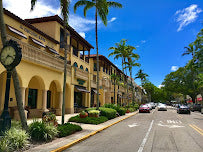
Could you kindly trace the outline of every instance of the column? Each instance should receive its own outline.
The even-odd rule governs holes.
[[[63,96],[63,92],[58,92],[59,96],[59,104],[58,102],[59,105],[57,109],[56,110],[56,115],[60,115],[61,117],[62,113],[62,108]]]
[[[43,96],[42,101],[42,110],[43,112],[48,111],[47,106],[47,90],[42,90],[42,98]]]

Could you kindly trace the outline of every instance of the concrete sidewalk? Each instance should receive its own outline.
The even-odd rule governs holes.
[[[138,111],[135,112],[129,113],[123,116],[121,116],[98,125],[85,124],[79,123],[73,123],[81,126],[83,130],[81,131],[66,137],[60,138],[56,138],[58,139],[51,141],[53,142],[46,143],[30,149],[26,151],[29,152],[48,152],[52,151],[55,152],[62,151],[81,141],[86,139],[95,134],[117,123],[134,115],[138,113]],[[65,123],[71,117],[76,115],[78,114],[70,114],[65,116]],[[60,123],[61,117],[61,116],[57,116],[57,121],[58,119]],[[28,121],[31,122],[33,121]]]

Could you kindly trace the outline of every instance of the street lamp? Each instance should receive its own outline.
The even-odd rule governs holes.
[[[11,78],[11,71],[20,63],[22,56],[21,48],[19,46],[16,41],[10,40],[6,42],[6,43],[2,49],[0,53],[0,61],[5,68],[6,68],[7,72],[6,88],[5,95],[4,109],[1,116],[0,117],[0,134],[2,134],[8,129],[10,129],[11,125],[11,118],[9,114],[8,108],[9,102],[10,82]]]

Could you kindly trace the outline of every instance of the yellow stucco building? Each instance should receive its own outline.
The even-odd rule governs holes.
[[[43,112],[50,111],[54,112],[57,115],[61,115],[62,109],[62,98],[64,59],[64,52],[63,43],[64,39],[63,34],[64,32],[62,19],[56,15],[47,17],[23,20],[10,12],[4,9],[4,18],[6,26],[7,35],[7,39],[13,39],[22,47],[22,62],[16,67],[20,82],[23,103],[28,114],[28,118],[35,117],[41,117]],[[77,112],[77,107],[90,107],[95,105],[96,101],[96,73],[95,69],[96,57],[95,55],[90,55],[90,51],[93,47],[72,28],[68,25],[67,28],[68,34],[67,43],[69,47],[68,55],[66,92],[65,111],[67,114]],[[121,70],[120,70],[104,56],[100,55],[100,87],[99,91],[100,95],[100,104],[102,105],[106,103],[113,103],[114,99],[114,87],[110,75],[113,73],[117,73],[117,75],[124,75]],[[6,70],[0,63],[0,114],[2,113],[4,105],[6,78]],[[13,83],[11,80],[11,86],[9,100],[9,109],[11,117],[14,118],[19,119],[16,100],[14,90]],[[115,89],[116,103],[121,104],[125,101],[124,94],[127,91],[121,86],[115,85]],[[0,46],[2,48],[2,43]]]

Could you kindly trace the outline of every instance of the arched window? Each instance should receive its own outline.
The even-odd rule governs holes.
[[[80,69],[83,69],[83,66],[81,64]]]
[[[87,68],[84,70],[88,72],[88,68]]]
[[[78,64],[76,62],[72,65],[74,65],[74,67],[78,67]]]

